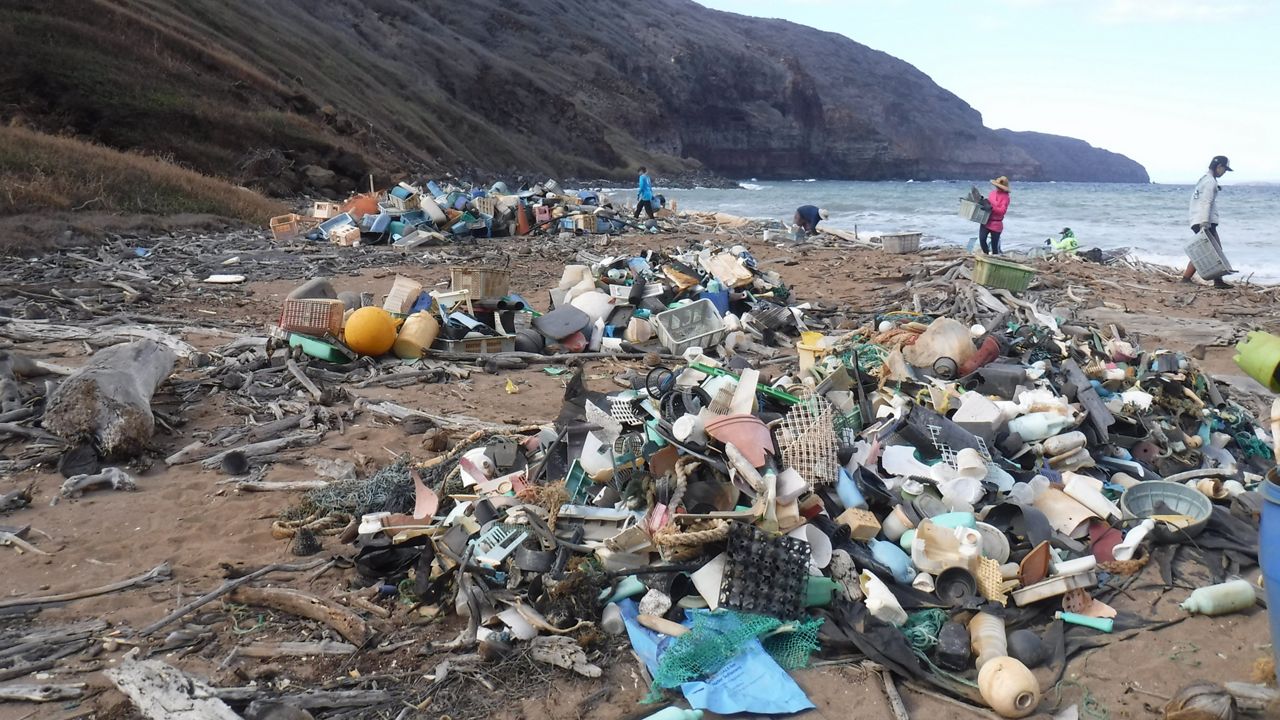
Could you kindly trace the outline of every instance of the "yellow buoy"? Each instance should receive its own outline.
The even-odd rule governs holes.
[[[395,321],[387,311],[377,307],[363,307],[353,312],[347,320],[344,330],[344,340],[347,346],[357,353],[369,356],[380,356],[388,352],[396,341],[397,333]]]

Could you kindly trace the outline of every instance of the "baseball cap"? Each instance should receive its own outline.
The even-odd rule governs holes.
[[[1224,167],[1226,171],[1233,171],[1229,164],[1229,159],[1225,156],[1216,156],[1211,160],[1210,167],[1219,166]]]

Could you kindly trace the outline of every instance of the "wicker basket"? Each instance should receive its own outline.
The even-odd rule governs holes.
[[[1036,273],[1034,268],[979,253],[975,258],[975,264],[973,276],[974,281],[984,286],[1005,289],[1014,292],[1020,292],[1026,290]]]
[[[917,252],[920,247],[922,233],[897,233],[893,234],[886,234],[881,236],[882,248],[886,253],[895,254],[905,254]]]
[[[284,303],[279,325],[283,329],[291,332],[320,337],[327,335],[336,336],[340,333],[345,309],[342,301],[329,299],[287,299]]]

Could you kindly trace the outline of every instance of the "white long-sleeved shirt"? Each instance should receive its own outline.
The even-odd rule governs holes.
[[[1216,198],[1219,188],[1217,181],[1212,172],[1205,174],[1198,182],[1191,198],[1189,211],[1190,225],[1218,224],[1218,215],[1216,207]]]

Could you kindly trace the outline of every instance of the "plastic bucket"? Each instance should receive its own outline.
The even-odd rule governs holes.
[[[1280,392],[1280,383],[1275,376],[1280,365],[1280,337],[1259,331],[1248,332],[1246,340],[1236,345],[1237,353],[1234,357],[1235,363],[1251,377],[1267,387],[1273,392]]]
[[[1265,582],[1268,618],[1271,630],[1273,653],[1276,659],[1277,668],[1280,668],[1280,616],[1280,575],[1280,475],[1274,467],[1268,473],[1262,487],[1265,502],[1262,513],[1259,541],[1260,561]]]

